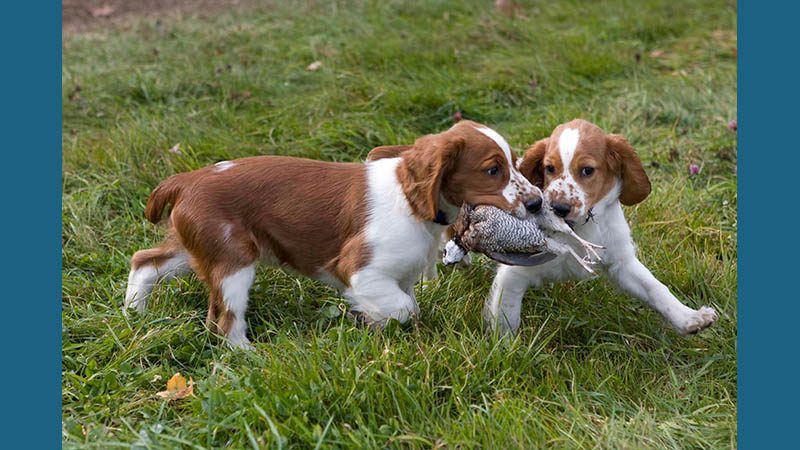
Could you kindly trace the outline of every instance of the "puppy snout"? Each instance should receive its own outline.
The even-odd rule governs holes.
[[[543,202],[542,197],[538,196],[533,199],[529,200],[524,204],[526,209],[529,213],[533,214],[537,213],[541,209]]]
[[[571,209],[570,205],[558,202],[552,202],[551,206],[556,215],[563,218],[567,216]]]

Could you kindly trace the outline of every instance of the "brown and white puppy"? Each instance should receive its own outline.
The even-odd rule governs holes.
[[[462,203],[493,205],[521,218],[541,208],[541,194],[516,169],[514,156],[502,136],[482,125],[464,120],[443,133],[424,136],[400,156],[360,164],[326,162],[279,156],[260,156],[220,162],[215,165],[169,177],[152,192],[144,214],[156,224],[171,203],[169,237],[157,248],[135,252],[129,277],[125,305],[143,311],[157,281],[184,276],[193,269],[210,289],[207,323],[213,329],[225,334],[231,346],[250,347],[244,318],[257,262],[285,265],[309,277],[338,287],[360,317],[370,324],[381,326],[391,318],[403,322],[419,312],[413,287],[449,221],[454,220]]]
[[[682,334],[695,333],[713,324],[718,318],[714,310],[704,306],[697,311],[682,304],[636,257],[629,226],[620,206],[638,204],[650,194],[651,186],[637,153],[623,136],[604,133],[597,125],[578,119],[556,127],[551,136],[535,143],[528,149],[519,165],[520,170],[533,184],[543,188],[546,207],[573,226],[576,233],[585,240],[606,247],[597,251],[602,260],[597,267],[619,288],[642,301],[660,313]],[[519,327],[521,301],[528,286],[540,287],[543,283],[584,278],[588,275],[572,257],[560,256],[550,262],[535,267],[520,267],[500,265],[484,309],[484,317],[494,329],[515,333]]]

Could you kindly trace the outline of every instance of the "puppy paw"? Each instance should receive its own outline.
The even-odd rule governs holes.
[[[371,318],[365,313],[361,311],[356,311],[350,310],[348,312],[348,316],[353,323],[358,327],[363,328],[370,326],[373,322]]]
[[[227,339],[227,344],[230,349],[234,350],[239,349],[247,351],[254,351],[255,347],[251,343],[246,337],[240,338],[234,338],[236,337]]]
[[[382,330],[386,325],[389,319],[377,320],[372,317],[365,312],[361,311],[352,311],[352,310],[348,312],[348,316],[352,322],[356,325],[357,328],[373,330]]]
[[[128,317],[130,310],[136,310],[139,314],[143,314],[145,312],[147,305],[147,299],[132,298],[130,299],[126,299],[124,306],[122,308],[122,314]]]
[[[678,331],[684,335],[696,334],[712,325],[718,318],[717,314],[711,307],[703,306],[698,310],[693,312],[690,316],[685,319],[683,326],[679,327]]]

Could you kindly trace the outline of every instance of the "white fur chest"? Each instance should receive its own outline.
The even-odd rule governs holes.
[[[366,228],[367,241],[371,251],[371,260],[365,269],[383,272],[399,280],[418,277],[426,264],[426,258],[431,246],[438,244],[435,238],[443,230],[442,226],[431,222],[427,222],[414,217],[397,177],[397,167],[401,158],[389,158],[367,163],[367,196],[368,210]]]
[[[621,206],[618,201],[609,199],[608,201],[602,201],[595,206],[593,216],[583,224],[576,226],[574,231],[582,238],[590,242],[604,246],[606,248],[596,250],[602,260],[599,267],[603,269],[615,262],[634,256],[634,246],[630,233],[630,228],[624,216]],[[590,276],[570,255],[562,255],[548,263],[530,268],[532,274],[540,278],[543,282],[586,278]],[[562,235],[555,235],[554,239],[573,248],[578,254],[582,254],[583,248],[574,240]]]

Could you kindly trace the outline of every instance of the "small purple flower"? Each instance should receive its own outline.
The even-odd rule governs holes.
[[[700,168],[698,165],[694,164],[689,164],[688,168],[689,170],[690,175],[696,175],[700,173]]]
[[[452,119],[454,122],[458,122],[462,119],[462,115],[460,111],[459,113],[458,111],[453,114]]]
[[[730,121],[728,125],[728,128],[733,131],[737,131],[737,123],[736,119],[734,119]]]

